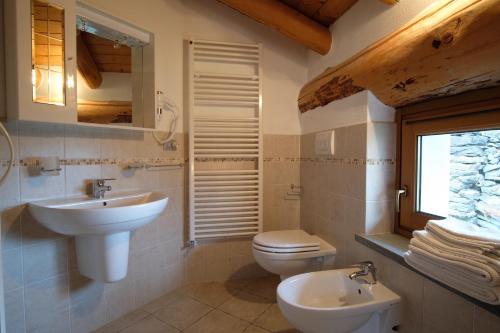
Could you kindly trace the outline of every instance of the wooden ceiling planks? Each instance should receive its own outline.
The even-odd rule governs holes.
[[[324,26],[328,27],[332,24],[359,0],[279,0],[283,3]]]
[[[82,38],[86,45],[100,72],[131,73],[131,48],[125,45],[120,45],[119,47],[115,47],[115,43],[113,41],[105,39],[89,33],[81,32]]]

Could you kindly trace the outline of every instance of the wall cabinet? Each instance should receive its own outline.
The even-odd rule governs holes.
[[[154,41],[153,34],[75,0],[4,0],[5,35],[7,120],[56,123],[78,124],[103,127],[107,126],[146,130],[155,130],[158,115],[154,69]]]
[[[8,120],[17,120],[36,121],[56,123],[73,123],[77,121],[75,80],[76,76],[76,65],[75,2],[70,0],[53,0],[49,3],[33,0],[5,0],[5,24],[7,115]]]

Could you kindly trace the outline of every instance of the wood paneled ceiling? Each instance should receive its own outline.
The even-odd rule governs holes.
[[[279,0],[279,1],[296,10],[302,14],[328,28],[332,24],[348,10],[352,6],[359,0]]]
[[[131,48],[125,45],[117,44],[114,42],[86,32],[80,32],[82,38],[100,72],[131,73]]]

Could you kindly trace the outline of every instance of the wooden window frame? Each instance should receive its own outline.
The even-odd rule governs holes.
[[[483,89],[449,97],[442,98],[435,100],[399,108],[396,115],[397,127],[397,139],[396,184],[398,190],[403,185],[409,186],[407,197],[402,197],[400,203],[400,212],[395,212],[394,232],[407,237],[411,237],[412,231],[423,228],[429,219],[436,218],[436,216],[416,211],[415,206],[416,166],[416,151],[418,135],[457,132],[477,129],[500,128],[500,87]],[[402,167],[406,168],[403,173]]]

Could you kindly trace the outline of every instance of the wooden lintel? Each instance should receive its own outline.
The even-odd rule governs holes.
[[[433,4],[406,25],[356,55],[338,66],[328,69],[303,87],[300,93],[298,102],[300,111],[304,112],[351,95],[362,90],[370,90],[379,100],[388,105],[397,107],[435,98],[452,95],[471,90],[500,85],[500,0],[442,0]]]
[[[78,121],[82,122],[107,124],[116,122],[131,123],[132,115],[132,102],[128,101],[95,101],[79,100],[77,105],[78,115]]]
[[[396,4],[401,0],[380,0],[383,2],[387,4],[392,5]]]
[[[81,34],[77,34],[77,66],[78,70],[90,88],[95,89],[99,88],[102,83],[102,77],[96,63],[87,47],[87,46]]]
[[[288,37],[323,55],[327,54],[331,46],[331,35],[329,30],[325,27],[277,0],[217,0],[247,16],[278,31]]]

